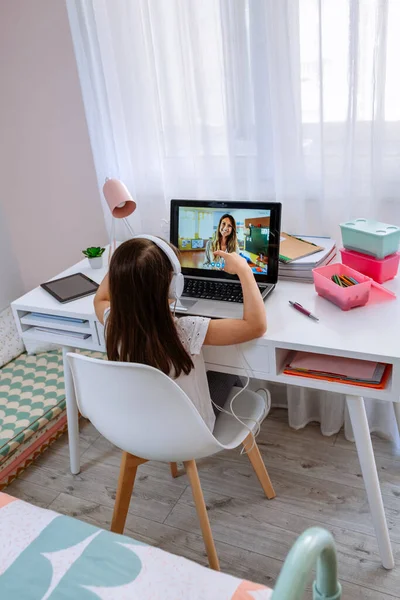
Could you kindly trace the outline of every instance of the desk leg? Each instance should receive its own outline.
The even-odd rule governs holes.
[[[393,405],[397,422],[399,432],[400,434],[400,402],[394,402]]]
[[[356,396],[346,396],[346,399],[354,434],[359,459],[365,486],[369,503],[371,514],[383,566],[387,569],[392,569],[394,566],[394,562],[387,524],[384,509],[372,444],[369,429],[365,408],[364,398]]]
[[[66,402],[66,408],[68,428],[68,433],[70,460],[70,469],[72,474],[78,474],[80,470],[79,433],[78,410],[76,400],[74,387],[71,370],[66,356],[68,351],[69,352],[74,350],[68,347],[63,347],[63,360]]]

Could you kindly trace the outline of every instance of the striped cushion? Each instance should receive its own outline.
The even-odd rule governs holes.
[[[24,443],[36,433],[45,427],[65,410],[65,398],[63,364],[61,350],[35,355],[22,354],[0,370],[0,465]],[[84,353],[98,358],[105,357],[102,353],[86,352]]]

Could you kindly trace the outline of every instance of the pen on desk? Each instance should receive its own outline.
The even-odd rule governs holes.
[[[319,321],[319,318],[314,315],[306,309],[300,304],[296,302],[290,301],[289,300],[289,304],[295,309],[310,318],[316,321]]]

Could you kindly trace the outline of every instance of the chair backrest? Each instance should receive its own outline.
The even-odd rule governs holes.
[[[68,359],[72,371],[78,407],[83,416],[87,417],[104,437],[123,450],[142,458],[169,462],[196,459],[210,455],[224,448],[217,441],[209,430],[193,404],[187,396],[173,380],[155,368],[135,363],[114,362],[91,358],[75,353],[67,353]]]

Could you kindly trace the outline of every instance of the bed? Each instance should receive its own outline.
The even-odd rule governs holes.
[[[0,492],[0,597],[9,600],[55,600],[59,599],[90,600],[97,598],[108,600],[267,600],[271,598],[272,591],[263,586],[208,569],[188,560],[136,541],[46,509],[39,508]]]

